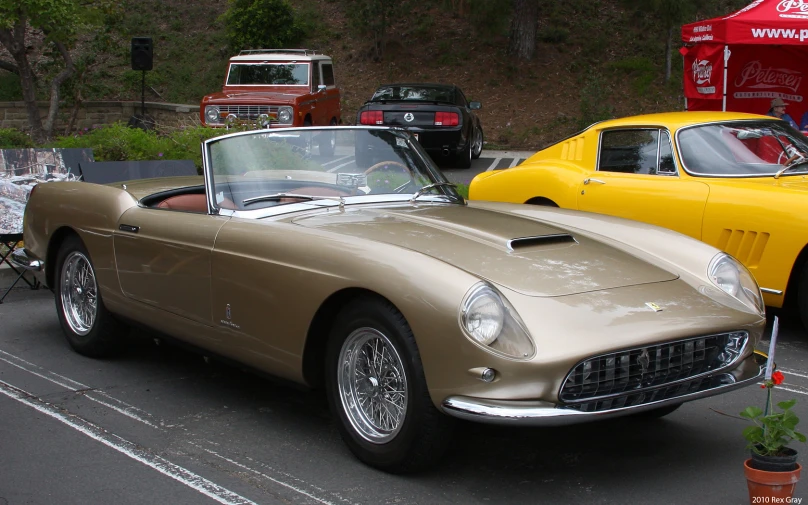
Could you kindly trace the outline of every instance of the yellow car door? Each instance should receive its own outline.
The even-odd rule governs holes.
[[[702,220],[710,186],[691,178],[678,169],[667,130],[655,128],[612,129],[601,132],[596,170],[583,177],[578,186],[577,199],[579,210],[607,214],[658,225],[700,239],[702,234]]]

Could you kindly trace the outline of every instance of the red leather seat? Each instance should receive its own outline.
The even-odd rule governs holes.
[[[205,194],[183,194],[170,197],[160,202],[157,207],[160,208],[190,212],[207,213],[207,203]]]

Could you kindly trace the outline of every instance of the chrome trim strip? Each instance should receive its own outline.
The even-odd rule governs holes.
[[[12,251],[11,258],[12,262],[17,266],[29,271],[42,271],[44,268],[44,261],[32,258],[24,248],[19,248]]]
[[[719,394],[753,384],[763,378],[765,371],[765,364],[759,364],[754,355],[747,358],[750,370],[741,370],[741,377],[735,377],[735,382],[708,390],[636,406],[592,412],[583,412],[578,410],[559,408],[550,402],[534,401],[515,401],[482,399],[463,396],[450,396],[443,401],[441,406],[444,413],[461,419],[488,424],[530,426],[559,426],[607,419],[651,410],[669,405],[691,401]]]
[[[765,288],[761,287],[760,289],[762,292],[777,295],[782,295],[784,291],[775,289]]]

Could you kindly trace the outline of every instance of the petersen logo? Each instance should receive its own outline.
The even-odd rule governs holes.
[[[712,66],[709,60],[694,60],[692,65],[693,79],[697,85],[701,85],[706,83],[710,83],[712,71]]]
[[[800,87],[803,77],[802,73],[794,70],[782,68],[763,67],[760,61],[752,61],[747,63],[738,75],[735,81],[735,86],[739,88],[745,86],[750,89],[761,89],[784,88],[789,90],[795,93]]]
[[[808,0],[781,0],[777,6],[777,11],[782,14],[800,14],[804,16],[808,17]]]

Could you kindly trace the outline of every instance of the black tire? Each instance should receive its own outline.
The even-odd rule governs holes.
[[[472,150],[471,155],[472,159],[479,159],[483,148],[484,141],[484,137],[482,128],[475,128],[475,136],[472,142]]]
[[[319,154],[325,156],[332,156],[334,153],[336,145],[336,132],[331,131],[327,132],[320,133],[318,140]],[[336,126],[337,124],[336,120],[332,119],[329,126]]]
[[[470,137],[465,147],[465,148],[460,151],[456,155],[455,162],[456,168],[470,168],[472,159],[471,144],[472,142]]]
[[[95,272],[89,253],[78,236],[72,235],[62,243],[57,255],[55,278],[55,299],[58,317],[67,341],[76,352],[87,356],[99,358],[113,355],[121,350],[128,329],[115,319],[105,307],[98,288]]]
[[[633,415],[637,418],[654,419],[661,418],[670,414],[679,409],[682,405],[682,402],[677,404],[669,405],[646,411],[641,412]]]
[[[407,473],[424,470],[436,464],[449,445],[453,420],[436,409],[429,395],[417,346],[409,326],[401,313],[387,301],[365,296],[353,302],[338,315],[329,338],[326,356],[326,383],[330,408],[337,422],[341,436],[352,452],[363,462],[381,470],[394,473]],[[383,349],[383,366],[357,380],[357,372],[350,372],[367,364],[363,358],[368,356],[367,346],[374,346],[374,350]],[[351,401],[359,395],[362,390],[365,396],[388,415],[377,423],[363,406]],[[389,414],[401,411],[404,416],[391,420]],[[391,427],[380,427],[385,421],[390,421]]]

